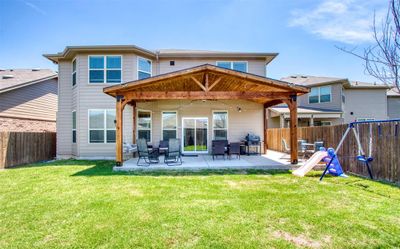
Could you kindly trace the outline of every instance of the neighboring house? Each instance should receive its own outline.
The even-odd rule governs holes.
[[[64,51],[56,54],[46,54],[45,57],[58,64],[59,70],[59,101],[57,121],[57,154],[59,158],[71,157],[86,158],[112,158],[116,156],[117,164],[121,162],[121,142],[136,142],[136,138],[144,138],[157,147],[160,140],[167,140],[171,138],[181,138],[183,153],[209,153],[212,139],[227,139],[231,141],[242,141],[249,132],[263,137],[266,133],[264,120],[267,107],[284,102],[290,104],[295,119],[296,95],[300,95],[308,92],[308,88],[272,79],[266,77],[266,66],[278,55],[274,53],[252,53],[185,50],[167,50],[151,51],[135,46],[80,46],[66,47]],[[293,146],[292,162],[297,160],[297,146]]]
[[[30,131],[34,132],[45,131],[56,131],[57,93],[58,86],[57,79],[57,73],[48,69],[0,69],[0,131]]]
[[[387,103],[388,115],[390,119],[400,119],[400,94],[397,89],[398,88],[393,88],[387,91]]]
[[[284,81],[306,86],[311,88],[310,93],[299,97],[298,104],[298,119],[299,126],[310,126],[333,125],[365,120],[386,119],[388,118],[386,91],[390,88],[387,85],[352,81],[345,79],[329,77],[321,77],[297,75],[283,78],[281,79]],[[288,127],[288,122],[289,113],[286,107],[281,105],[269,109],[269,127]]]

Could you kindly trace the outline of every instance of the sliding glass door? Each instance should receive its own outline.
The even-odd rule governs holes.
[[[182,133],[183,153],[207,153],[208,151],[207,145],[208,133],[208,118],[182,118]]]

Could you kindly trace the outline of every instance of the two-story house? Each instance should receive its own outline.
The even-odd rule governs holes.
[[[153,51],[130,45],[124,46],[80,46],[66,47],[63,52],[43,55],[59,66],[59,101],[57,119],[57,157],[62,158],[68,157],[87,158],[112,158],[116,156],[117,164],[121,163],[121,151],[122,141],[134,143],[138,138],[144,138],[155,146],[162,140],[177,138],[181,139],[183,153],[209,153],[212,139],[225,139],[231,141],[240,141],[250,132],[265,138],[266,121],[266,108],[283,102],[288,103],[291,108],[293,120],[297,120],[296,115],[297,97],[308,92],[308,88],[266,77],[266,66],[278,55],[274,53],[253,53],[186,50],[165,50]],[[297,153],[293,153],[292,158],[297,157]]]
[[[390,88],[386,85],[373,83],[358,82],[340,78],[297,75],[283,78],[282,80],[293,83],[310,87],[310,93],[299,97],[298,104],[298,122],[299,126],[314,126],[333,125],[347,123],[355,121],[384,119],[388,118],[386,91]],[[281,105],[270,108],[269,113],[269,127],[288,127],[288,122],[289,112],[286,106]]]

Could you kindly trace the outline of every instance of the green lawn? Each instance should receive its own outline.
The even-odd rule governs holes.
[[[328,177],[320,184],[317,174],[303,178],[293,177],[290,172],[242,171],[208,171],[193,173],[164,172],[132,174],[111,173],[113,162],[95,161],[76,161],[70,160],[0,171],[0,248],[201,248],[292,248],[296,247],[363,248],[392,248],[400,245],[400,191],[398,187],[354,177],[343,179]]]

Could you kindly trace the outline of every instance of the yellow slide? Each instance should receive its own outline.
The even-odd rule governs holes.
[[[319,151],[315,153],[304,163],[304,165],[291,173],[296,176],[302,177],[306,174],[313,168],[324,158],[328,156],[327,152],[325,151]]]

